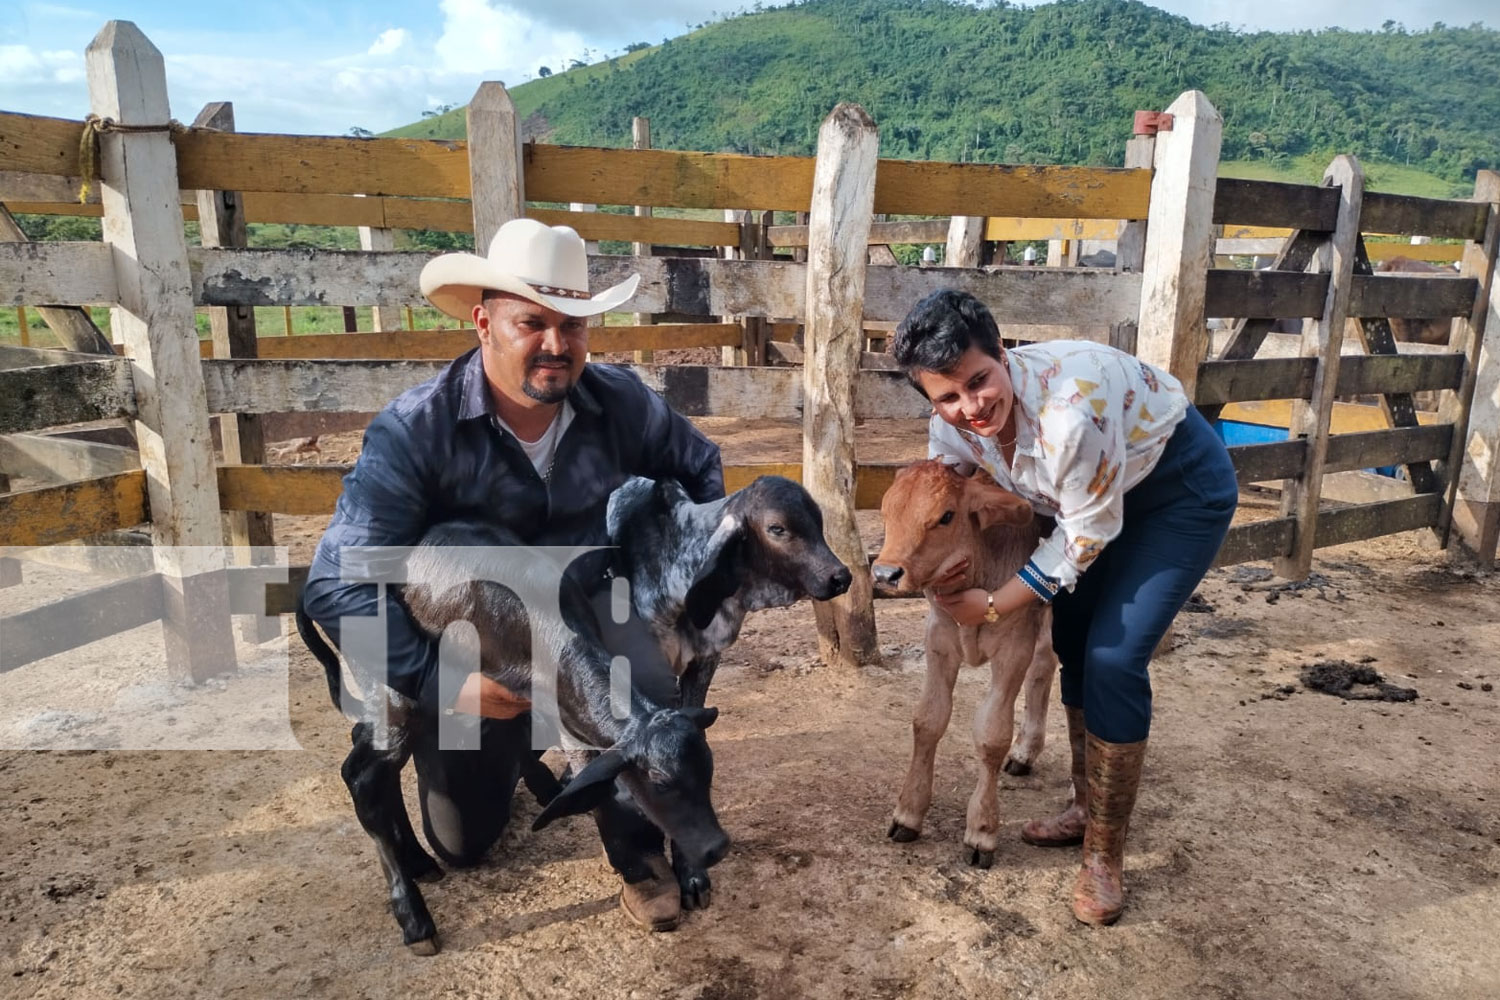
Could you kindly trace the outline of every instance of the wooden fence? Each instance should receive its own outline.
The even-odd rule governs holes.
[[[1189,91],[1171,106],[1172,128],[1131,140],[1124,169],[876,161],[874,124],[856,107],[840,105],[823,125],[815,159],[642,150],[521,146],[511,102],[499,84],[484,84],[470,106],[469,143],[248,135],[222,129],[169,127],[161,54],[128,22],[110,22],[88,51],[94,114],[132,128],[97,135],[104,243],[0,244],[0,305],[113,305],[126,356],[0,350],[0,435],[24,435],[58,425],[123,418],[135,421],[140,454],[123,468],[117,451],[72,452],[74,481],[0,495],[0,545],[43,546],[149,523],[156,569],[171,589],[159,609],[169,632],[220,656],[228,639],[184,624],[252,601],[235,581],[187,587],[195,572],[172,546],[220,547],[227,510],[234,547],[269,544],[267,515],[330,512],[345,469],[265,465],[259,417],[288,411],[371,412],[445,364],[398,355],[420,349],[451,355],[455,334],[430,332],[295,338],[324,357],[276,356],[242,326],[248,307],[363,302],[399,308],[419,304],[416,279],[428,253],[243,249],[241,231],[250,205],[319,198],[382,228],[401,223],[402,199],[466,199],[478,245],[532,201],[809,213],[805,231],[766,230],[761,246],[806,246],[806,260],[591,256],[591,281],[606,285],[640,272],[639,311],[660,314],[801,320],[806,330],[806,365],[798,368],[638,366],[640,375],[684,415],[801,420],[805,435],[803,463],[726,469],[731,490],[764,471],[800,476],[826,510],[829,542],[848,564],[864,562],[853,512],[877,505],[894,469],[854,462],[855,420],[925,417],[927,405],[895,372],[858,369],[864,323],[895,323],[916,299],[939,286],[966,288],[988,303],[1002,324],[1106,329],[1111,340],[1179,377],[1205,411],[1289,399],[1290,440],[1232,449],[1241,482],[1284,481],[1281,516],[1233,528],[1218,562],[1272,559],[1281,574],[1305,575],[1314,548],[1416,528],[1455,528],[1486,559],[1496,550],[1499,368],[1482,347],[1495,264],[1500,175],[1481,174],[1474,201],[1441,201],[1365,193],[1358,163],[1338,157],[1320,186],[1215,179],[1222,121],[1201,94]],[[1120,256],[1115,269],[979,267],[979,248],[999,218],[1114,225]],[[0,171],[14,188],[28,176],[36,189],[78,177],[81,123],[0,113]],[[877,213],[950,216],[948,268],[870,266],[866,260]],[[1372,274],[1362,231],[1464,240],[1461,277],[1405,278]],[[859,573],[850,594],[818,612],[827,659],[865,662],[875,654],[870,582]],[[1408,468],[1407,496],[1335,509],[1319,507],[1323,474],[1390,463]],[[1288,229],[1273,270],[1256,272],[1212,268],[1216,237],[1226,225]],[[1386,316],[1454,316],[1452,347],[1441,353],[1397,354]],[[1339,395],[1378,394],[1387,429],[1333,434]],[[579,225],[619,226],[618,238],[727,224],[595,214]],[[1293,357],[1259,357],[1273,319],[1308,318]],[[182,191],[192,192],[206,245],[187,248],[182,237]],[[1419,425],[1409,394],[1443,390],[1439,423]],[[197,306],[215,311],[212,357],[202,358],[192,319]],[[1223,348],[1213,354],[1205,316],[1239,317]],[[744,236],[742,224],[694,231],[705,242]],[[210,415],[222,421],[224,463],[214,462]],[[121,624],[124,617],[80,629],[79,641]],[[1343,355],[1346,322],[1365,353]],[[180,662],[213,663],[200,649]],[[285,588],[270,607],[290,608]]]

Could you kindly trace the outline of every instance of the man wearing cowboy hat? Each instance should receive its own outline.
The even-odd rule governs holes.
[[[456,700],[438,694],[437,643],[418,630],[396,598],[372,585],[341,581],[340,551],[349,546],[413,546],[433,524],[462,518],[494,521],[533,546],[606,546],[605,513],[609,494],[631,476],[677,479],[696,502],[724,496],[719,449],[625,368],[586,364],[588,318],[618,308],[634,296],[639,275],[598,294],[589,294],[585,244],[574,230],[518,218],[499,228],[486,255],[445,254],[427,263],[419,279],[424,296],[447,315],[474,322],[480,343],[433,379],[400,395],[374,418],[313,562],[303,596],[303,609],[338,643],[340,618],[386,614],[389,686],[429,710],[465,712],[495,719],[514,718],[530,704],[477,671],[463,680]],[[440,856],[454,864],[476,858],[501,832],[485,813],[485,789],[462,787],[483,779],[468,750],[415,750],[426,837]],[[621,906],[634,921],[652,929],[671,929],[680,917],[680,892],[663,854],[662,836],[638,812],[616,805],[605,853],[624,881]],[[569,568],[608,605],[603,565],[583,558]],[[623,640],[637,681],[642,680],[642,635],[656,657],[660,655],[642,626]]]

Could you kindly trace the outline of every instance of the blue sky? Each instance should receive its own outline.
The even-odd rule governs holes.
[[[615,54],[634,41],[657,42],[742,5],[716,0],[384,0],[189,4],[151,0],[125,0],[112,6],[94,6],[91,0],[7,0],[0,18],[0,110],[82,119],[89,109],[82,54],[92,37],[111,17],[134,21],[164,54],[174,117],[189,121],[208,101],[231,100],[240,131],[343,134],[353,125],[379,132],[420,118],[423,111],[445,103],[464,104],[482,79],[497,79],[513,86],[530,79],[543,64],[556,69],[574,58],[596,59]],[[1202,24],[1226,23],[1249,30],[1376,29],[1389,18],[1416,30],[1437,22],[1500,26],[1494,0],[1267,0],[1251,5],[1239,0],[1161,0],[1154,4]]]

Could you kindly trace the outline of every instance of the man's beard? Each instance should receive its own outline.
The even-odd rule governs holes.
[[[523,394],[543,404],[553,404],[561,402],[565,399],[572,386],[572,359],[565,355],[540,354],[532,358],[528,365],[528,373],[522,384]],[[539,370],[562,380],[562,384],[543,387],[532,384],[532,374]],[[547,362],[560,362],[568,364],[569,368],[565,370],[547,369],[539,369],[538,364]]]

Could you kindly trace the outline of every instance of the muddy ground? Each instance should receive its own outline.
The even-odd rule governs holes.
[[[1500,664],[1500,579],[1454,567],[1417,533],[1319,552],[1311,587],[1278,586],[1259,565],[1215,571],[1178,622],[1177,646],[1155,663],[1156,715],[1146,779],[1126,859],[1131,906],[1117,927],[1091,930],[1074,922],[1067,903],[1077,851],[1031,849],[1015,835],[1022,820],[1057,806],[1067,792],[1061,712],[1051,714],[1048,748],[1033,776],[1004,779],[1000,802],[1008,830],[991,871],[968,868],[961,843],[965,804],[976,775],[968,724],[987,679],[975,670],[960,676],[953,726],[939,749],[935,803],[920,841],[893,845],[884,835],[910,747],[909,717],[921,680],[922,605],[884,600],[877,609],[885,664],[853,673],[819,666],[810,607],[758,614],[723,664],[710,699],[723,713],[710,734],[717,761],[716,800],[735,847],[715,872],[715,902],[671,934],[647,936],[624,921],[590,821],[579,817],[531,835],[531,801],[487,864],[424,888],[445,946],[436,958],[409,956],[384,905],[380,868],[337,776],[349,729],[328,704],[319,669],[298,643],[291,646],[290,718],[301,751],[0,752],[0,995],[19,997],[665,997],[701,1000],[765,998],[1152,997],[1484,998],[1500,994]],[[1348,701],[1302,687],[1301,669],[1330,659],[1371,667],[1419,696],[1410,702]],[[794,429],[743,423],[709,426],[732,462],[794,460],[801,448]],[[901,459],[921,451],[921,426],[863,427],[861,457]],[[303,562],[325,519],[277,518],[278,538]],[[358,437],[341,436],[286,461],[345,461]],[[1247,492],[1241,517],[1267,516],[1275,498]],[[117,657],[124,638],[100,644],[100,657]]]

